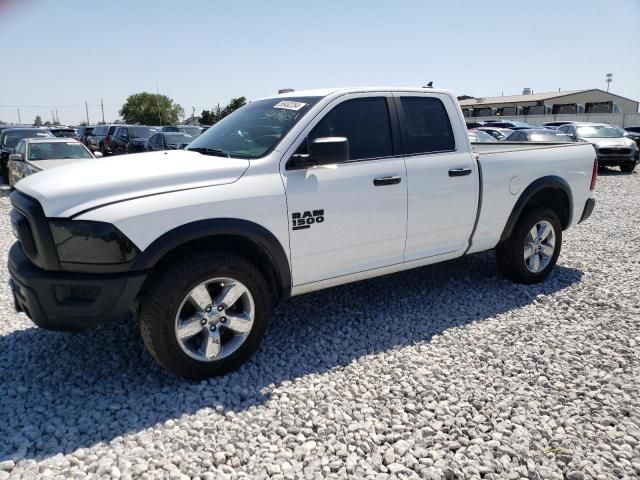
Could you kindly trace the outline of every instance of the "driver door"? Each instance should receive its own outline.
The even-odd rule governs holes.
[[[297,286],[339,277],[402,262],[406,235],[407,209],[407,187],[405,163],[400,153],[400,139],[394,122],[395,114],[391,93],[368,93],[343,96],[326,107],[302,133],[299,143],[287,152],[286,161],[295,153],[305,153],[309,140],[325,137],[346,137],[349,143],[350,158],[346,162],[300,169],[293,169],[289,160],[282,172],[288,207],[293,284]]]

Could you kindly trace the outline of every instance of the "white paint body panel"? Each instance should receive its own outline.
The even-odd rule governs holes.
[[[563,178],[573,190],[573,224],[579,220],[587,198],[592,196],[589,186],[595,153],[590,145],[570,145],[555,147],[501,145],[478,148],[480,155],[473,153],[463,118],[454,95],[441,89],[365,88],[296,92],[280,96],[323,95],[268,156],[255,160],[214,157],[186,151],[155,152],[86,161],[46,171],[22,180],[17,189],[39,200],[47,217],[69,217],[114,223],[141,251],[171,229],[203,219],[236,218],[260,224],[275,236],[287,254],[292,271],[293,295],[455,258],[466,253],[495,248],[516,201],[528,185],[540,177],[554,175]],[[312,128],[333,106],[350,97],[424,95],[441,97],[450,117],[456,142],[456,152],[394,157],[288,171],[284,165]],[[290,221],[292,212],[325,209],[325,222],[310,229],[292,232]],[[402,181],[395,186],[373,187],[373,178],[398,175]],[[471,176],[448,177],[450,168],[472,168]],[[522,183],[515,195],[510,190],[514,176]],[[474,239],[469,238],[477,221]]]

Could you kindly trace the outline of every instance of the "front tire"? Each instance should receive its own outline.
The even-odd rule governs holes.
[[[635,163],[631,163],[633,164],[624,164],[620,165],[620,170],[625,173],[632,173],[634,170],[636,166]]]
[[[561,249],[562,239],[562,228],[557,215],[553,210],[546,208],[535,208],[522,215],[509,238],[502,242],[496,249],[496,256],[499,270],[509,279],[517,283],[530,284],[542,282],[552,271],[556,263]]]
[[[141,305],[140,318],[141,336],[152,357],[165,369],[175,375],[195,379],[201,379],[224,374],[239,367],[257,350],[266,331],[272,307],[271,295],[264,277],[256,267],[241,257],[230,254],[197,252],[179,258],[167,266],[151,281]]]

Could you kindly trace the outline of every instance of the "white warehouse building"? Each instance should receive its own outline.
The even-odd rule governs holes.
[[[543,93],[535,93],[528,89],[524,89],[522,95],[476,98],[461,100],[459,102],[465,117],[480,120],[500,118],[507,118],[526,122],[532,125],[538,125],[545,122],[560,120],[590,121],[612,123],[621,126],[640,125],[639,102],[628,98],[617,95],[598,89],[574,90]]]

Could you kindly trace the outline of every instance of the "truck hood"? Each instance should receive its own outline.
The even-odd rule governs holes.
[[[70,217],[80,212],[106,204],[138,197],[194,188],[232,183],[242,176],[249,166],[249,160],[210,156],[183,150],[133,154],[88,160],[50,169],[25,178],[16,185],[16,189],[40,201],[46,217]]]

